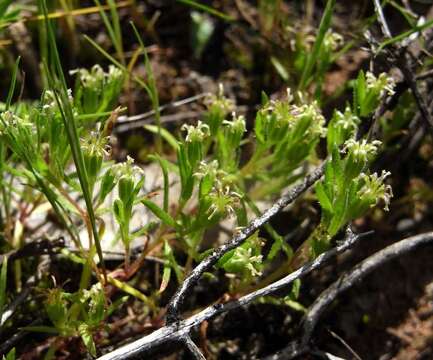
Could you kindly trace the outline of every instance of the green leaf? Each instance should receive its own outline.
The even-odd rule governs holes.
[[[6,291],[7,285],[7,274],[8,258],[5,254],[5,256],[3,256],[3,261],[0,274],[0,315],[2,315],[4,306],[5,306],[7,295]]]
[[[179,147],[179,144],[177,140],[170,132],[163,128],[160,128],[160,132],[162,137],[173,149],[173,150],[177,151]],[[159,130],[158,131],[158,126],[154,125],[144,125],[144,128],[149,131],[155,134],[158,134]]]
[[[153,202],[147,199],[142,199],[141,201],[145,207],[146,206],[149,210],[151,210],[153,214],[159,218],[163,223],[171,227],[175,228],[179,227],[178,226],[174,219],[166,212]]]
[[[172,270],[171,266],[169,262],[168,262],[164,264],[163,275],[160,287],[158,292],[160,293],[164,292],[167,287],[170,280],[171,274],[171,270]],[[172,250],[167,241],[165,241],[164,246],[164,254],[165,258],[168,258],[172,252]]]
[[[268,254],[267,259],[267,260],[271,260],[275,258],[275,257],[281,249],[283,245],[283,238],[280,236],[275,239]]]
[[[214,31],[215,26],[212,20],[206,15],[199,12],[193,11],[191,14],[192,25],[191,38],[191,43],[195,58],[200,58]]]
[[[378,54],[385,47],[395,43],[403,40],[413,34],[417,32],[420,32],[429,28],[433,26],[433,19],[428,21],[423,24],[413,27],[412,29],[402,33],[390,39],[388,39],[382,42],[379,47],[377,51]]]
[[[84,344],[91,355],[95,357],[96,355],[96,348],[92,335],[91,331],[89,327],[86,323],[81,323],[78,327],[78,331],[82,339]]]
[[[147,304],[152,304],[150,299],[141,292],[128,284],[124,282],[118,280],[109,276],[107,277],[109,283],[110,283],[119,289],[123,291],[128,294],[133,296]]]
[[[163,174],[164,184],[164,193],[163,208],[165,212],[168,212],[169,200],[169,177],[168,175],[169,171],[168,167],[169,165],[168,161],[162,158],[158,155],[153,155],[149,156],[149,158],[157,160],[161,168]]]
[[[5,111],[9,110],[13,96],[15,91],[17,75],[19,67],[20,59],[20,57],[18,57],[15,64],[12,75],[11,85],[10,85],[8,94],[5,107]],[[1,14],[1,9],[0,12]]]
[[[211,176],[208,174],[206,174],[202,179],[200,183],[200,198],[201,198],[209,194],[213,187],[215,179]]]
[[[16,349],[14,348],[8,352],[6,356],[3,356],[3,360],[15,360],[16,358]]]
[[[48,34],[48,45],[51,57],[51,63],[47,63],[49,59],[45,58],[44,63],[49,85],[55,97],[56,102],[59,108],[66,131],[74,162],[85,202],[89,219],[91,224],[94,239],[100,261],[105,275],[105,267],[100,240],[95,217],[89,183],[85,167],[83,155],[81,148],[80,142],[73,111],[69,98],[67,85],[60,60],[59,54],[57,48],[55,36],[50,22],[48,18],[48,13],[46,5],[46,0],[38,0],[42,6],[47,34]]]
[[[299,86],[300,90],[303,90],[307,86],[315,64],[318,60],[320,51],[322,47],[326,32],[327,32],[331,25],[331,19],[336,0],[328,0],[320,23],[317,37],[313,46],[312,51],[308,56],[306,64],[303,71]]]
[[[113,204],[113,210],[116,220],[119,224],[123,224],[124,222],[124,207],[123,203],[120,199],[116,199]]]
[[[115,176],[111,168],[105,172],[105,173],[102,178],[101,183],[101,187],[99,197],[99,202],[102,203],[110,192],[111,192],[116,184],[115,180]]]
[[[363,114],[365,105],[364,105],[366,94],[366,84],[365,75],[363,70],[361,70],[358,75],[354,88],[354,108],[357,114],[360,116]]]
[[[315,189],[316,195],[320,204],[323,209],[330,213],[334,212],[333,211],[333,207],[331,201],[328,197],[321,182],[318,182],[315,187]]]
[[[197,1],[191,0],[176,0],[179,2],[196,9],[207,12],[211,15],[218,17],[226,21],[232,21],[235,19],[229,15],[227,15],[209,6],[203,4]]]
[[[104,319],[105,317],[105,304],[106,300],[105,295],[103,290],[98,289],[97,291],[91,291],[91,299],[89,307],[89,319],[92,325],[98,326]]]
[[[332,163],[334,178],[335,183],[336,181],[337,187],[337,191],[340,192],[344,191],[343,186],[343,185],[345,181],[345,177],[343,163],[340,156],[338,147],[335,144],[333,149],[332,156]]]
[[[283,64],[281,63],[279,59],[274,56],[271,56],[270,60],[277,72],[285,82],[289,80],[289,74],[287,70]]]

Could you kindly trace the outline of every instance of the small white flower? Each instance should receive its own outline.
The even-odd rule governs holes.
[[[360,120],[357,116],[353,114],[349,106],[345,110],[344,114],[339,111],[336,111],[336,118],[337,116],[336,125],[339,127],[341,127],[346,130],[356,130],[360,121]]]
[[[385,184],[385,180],[391,173],[383,170],[380,176],[376,173],[369,175],[363,173],[360,175],[364,182],[364,184],[360,191],[358,192],[358,196],[367,200],[371,202],[370,208],[374,206],[381,200],[385,201],[384,202],[384,210],[388,212],[389,208],[390,200],[393,196],[392,188],[389,184]]]
[[[198,169],[193,175],[193,176],[199,178],[197,179],[201,179],[207,175],[209,175],[212,177],[217,177],[219,171],[219,164],[217,160],[210,161],[212,162],[201,161],[198,167]]]
[[[324,38],[324,47],[333,51],[335,51],[343,45],[343,37],[339,34],[330,30],[328,30]]]
[[[233,190],[232,192],[228,185],[222,186],[220,182],[217,181],[216,185],[209,194],[211,204],[207,211],[209,221],[216,215],[219,214],[223,216],[227,216],[231,217],[235,214],[235,210],[240,204],[240,200],[243,196]]]
[[[385,73],[381,73],[377,79],[374,74],[370,72],[366,72],[366,78],[367,88],[375,90],[379,92],[380,96],[383,96],[386,92],[388,95],[392,95],[396,92],[394,91],[395,85],[395,80],[390,76],[389,76]]]
[[[233,119],[232,121],[226,120],[225,120],[221,123],[224,125],[230,130],[235,133],[239,133],[241,134],[245,132],[246,132],[246,124],[245,117],[241,115],[240,116],[236,116],[236,115],[233,111],[232,115]]]
[[[135,180],[137,180],[143,177],[145,173],[144,174],[144,170],[140,167],[136,165],[134,165],[134,159],[129,156],[127,156],[127,161],[125,162],[119,163],[113,166],[113,170],[115,175],[119,178],[124,177],[129,177]]]
[[[210,130],[208,125],[203,123],[202,121],[198,121],[197,126],[190,125],[184,124],[181,128],[181,130],[186,131],[187,131],[186,139],[186,142],[201,142],[210,135]]]
[[[371,142],[368,142],[364,139],[359,142],[352,138],[347,140],[345,144],[345,150],[353,154],[357,158],[365,162],[369,160],[373,156],[377,153],[378,148],[381,144],[380,140],[375,140]]]

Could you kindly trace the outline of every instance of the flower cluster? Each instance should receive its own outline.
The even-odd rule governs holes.
[[[349,106],[348,105],[343,113],[337,110],[335,113],[335,119],[336,117],[335,125],[340,127],[345,130],[351,131],[352,133],[357,129],[360,122],[360,120],[357,116],[353,114]]]
[[[70,71],[70,75],[77,74],[81,83],[84,88],[86,88],[98,91],[102,91],[104,86],[108,83],[116,82],[123,79],[123,74],[121,70],[114,66],[110,65],[107,72],[105,72],[100,65],[96,64],[90,70],[84,69],[78,69]]]
[[[391,185],[385,184],[385,180],[391,173],[386,171],[382,171],[382,173],[379,177],[377,173],[367,175],[363,173],[360,176],[364,183],[363,187],[358,191],[358,196],[364,201],[368,202],[370,205],[370,207],[374,207],[381,199],[384,203],[384,208],[387,212],[389,209],[390,200],[393,196],[392,189]]]
[[[377,78],[372,72],[366,72],[366,80],[367,88],[373,90],[377,92],[382,96],[385,94],[394,95],[395,81],[392,77],[387,75],[386,73],[381,73]]]
[[[360,141],[357,141],[352,138],[345,142],[345,148],[347,152],[351,154],[359,161],[366,162],[370,160],[377,152],[378,148],[381,144],[381,141],[377,140],[371,141],[373,142],[368,142],[364,139]]]
[[[328,30],[325,35],[323,42],[323,46],[327,49],[334,51],[338,50],[343,44],[343,37],[339,34],[330,30]]]
[[[181,128],[181,130],[188,132],[187,133],[185,140],[186,142],[193,143],[200,143],[210,135],[210,130],[208,125],[203,123],[202,121],[198,121],[197,125],[196,126],[184,124]]]
[[[126,178],[135,181],[140,180],[143,176],[144,178],[144,170],[140,167],[136,165],[134,165],[134,159],[129,156],[127,156],[127,161],[114,165],[113,169],[115,174],[119,179],[124,178]]]
[[[231,216],[235,215],[235,209],[240,205],[240,201],[242,197],[238,192],[232,191],[229,185],[224,185],[220,182],[216,180],[216,184],[208,195],[211,204],[207,211],[208,219],[211,220],[214,216],[218,215],[222,217]]]

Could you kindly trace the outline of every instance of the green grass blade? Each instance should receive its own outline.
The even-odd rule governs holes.
[[[387,46],[394,44],[403,40],[413,34],[417,32],[420,32],[429,28],[433,26],[433,19],[432,19],[421,25],[416,26],[412,28],[412,29],[395,36],[395,37],[386,40],[381,43],[379,47],[377,52],[379,52]]]
[[[153,109],[155,113],[155,121],[158,128],[158,135],[156,139],[156,148],[158,153],[161,154],[162,152],[162,146],[161,123],[160,115],[159,98],[156,83],[152,69],[145,46],[139,33],[133,22],[129,24],[131,24],[144,56],[146,73],[148,79],[147,83],[150,91],[146,90],[151,100]]]
[[[5,305],[6,301],[6,295],[7,279],[7,275],[8,257],[4,256],[1,270],[0,275],[0,317],[3,313],[3,309]]]
[[[179,2],[192,8],[206,12],[211,15],[218,17],[226,21],[234,21],[234,18],[209,6],[205,5],[193,0],[176,0]]]
[[[84,163],[84,159],[81,149],[80,142],[72,108],[69,100],[66,82],[61,64],[53,30],[49,20],[45,0],[41,0],[44,13],[50,51],[51,61],[51,68],[48,68],[48,64],[45,60],[45,66],[49,84],[55,96],[67,134],[71,150],[77,173],[86,205],[87,211],[91,225],[97,251],[105,275],[105,268],[99,236],[92,201],[92,197],[90,193],[90,188]]]
[[[319,55],[323,42],[326,33],[330,27],[331,23],[331,19],[336,0],[328,0],[326,5],[325,10],[320,23],[318,33],[311,53],[308,57],[307,62],[304,68],[299,86],[299,90],[304,90],[307,85],[315,64]]]
[[[100,14],[106,28],[109,36],[111,40],[116,51],[117,55],[122,63],[124,65],[124,58],[122,38],[120,28],[119,19],[116,6],[112,0],[107,1],[109,5],[113,23],[111,23],[101,4],[99,0],[94,0],[94,4],[95,3],[99,9]]]
[[[8,110],[9,110],[15,90],[16,85],[17,75],[21,58],[19,57],[18,57],[15,63],[14,69],[13,70],[11,84],[9,89],[5,107],[6,112]]]
[[[14,1],[10,0],[1,0],[0,3],[0,19],[4,17],[8,8],[12,3]]]
[[[128,69],[107,52],[98,44],[92,39],[86,35],[84,35],[84,39],[86,40],[93,46],[105,57],[116,66],[127,74],[130,75]],[[146,90],[147,93],[150,93],[151,91],[147,84],[144,81],[138,77],[133,75],[132,78],[135,81]]]

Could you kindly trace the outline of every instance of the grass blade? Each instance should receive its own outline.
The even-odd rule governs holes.
[[[15,65],[13,70],[11,84],[9,89],[7,98],[6,103],[5,109],[6,111],[9,110],[13,96],[15,92],[16,83],[18,70],[19,69],[20,59],[22,58],[18,57],[15,63]]]
[[[304,90],[307,85],[312,72],[316,61],[321,49],[325,35],[330,27],[331,23],[331,19],[336,0],[328,0],[325,9],[324,13],[321,20],[317,36],[311,53],[308,57],[307,62],[304,68],[299,86],[299,90]]]
[[[7,275],[8,257],[4,256],[1,270],[0,275],[0,317],[3,313],[3,309],[5,305],[6,301],[6,291],[7,279]]]
[[[84,159],[81,149],[80,142],[72,108],[69,99],[66,82],[60,60],[53,30],[50,22],[47,17],[48,13],[45,0],[41,0],[43,10],[45,17],[45,22],[48,39],[48,44],[50,51],[51,68],[49,68],[45,58],[45,66],[49,84],[55,96],[67,134],[69,143],[83,195],[86,205],[87,211],[93,234],[98,255],[105,276],[106,278],[105,266],[103,258],[101,246],[90,192],[90,188],[84,163]]]
[[[192,8],[206,12],[211,15],[218,17],[226,21],[232,21],[235,19],[234,18],[209,6],[205,5],[193,0],[176,0],[179,2]]]
[[[158,153],[161,154],[162,152],[162,145],[161,124],[160,113],[159,98],[156,83],[152,69],[145,46],[139,33],[133,22],[130,22],[131,25],[134,31],[136,37],[138,41],[142,52],[144,56],[146,73],[148,79],[147,82],[147,88],[145,88],[150,98],[155,115],[155,119],[156,125],[158,129],[158,135],[156,139],[156,148]]]
[[[125,61],[123,49],[122,37],[120,27],[119,19],[117,11],[116,4],[111,0],[107,1],[112,19],[111,23],[109,19],[105,12],[105,10],[102,6],[99,0],[94,0],[94,1],[98,8],[102,19],[116,51],[117,55],[123,65]]]

